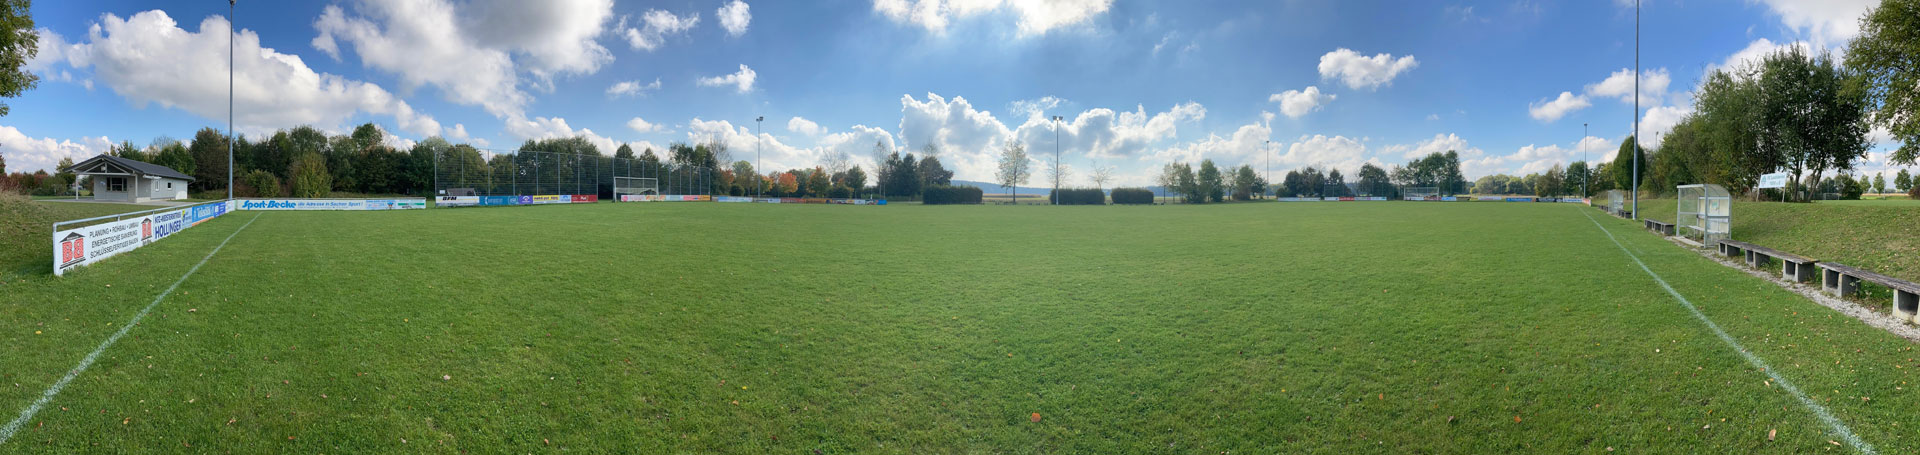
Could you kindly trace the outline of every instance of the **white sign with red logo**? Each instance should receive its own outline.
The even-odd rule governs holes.
[[[93,263],[115,255],[139,248],[188,227],[188,213],[186,209],[145,215],[134,218],[52,233],[55,247],[54,270],[57,276],[72,268]]]

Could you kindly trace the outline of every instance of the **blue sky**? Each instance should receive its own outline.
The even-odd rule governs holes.
[[[1365,162],[1392,164],[1429,151],[1460,150],[1469,175],[1537,172],[1578,158],[1581,145],[1602,160],[1632,131],[1634,14],[1627,1],[1408,1],[850,0],[765,2],[682,0],[660,2],[456,0],[243,2],[238,6],[237,131],[252,136],[305,123],[337,133],[369,120],[382,126],[397,146],[435,135],[504,151],[529,138],[586,135],[609,149],[618,142],[659,149],[674,141],[724,141],[737,159],[751,159],[758,143],[767,169],[810,167],[837,154],[870,163],[875,143],[915,151],[934,143],[961,179],[990,180],[1000,146],[1014,140],[1049,158],[1058,145],[1078,184],[1097,167],[1111,167],[1119,185],[1142,185],[1166,161],[1207,159],[1280,171],[1310,164],[1352,171]],[[85,157],[125,139],[144,145],[160,136],[187,139],[201,126],[226,126],[228,9],[215,0],[189,2],[109,1],[36,2],[32,12],[42,35],[41,54],[28,67],[45,78],[40,87],[8,102],[13,114],[0,119],[0,149],[12,170],[37,170],[64,156]],[[1785,45],[1837,50],[1857,33],[1856,20],[1872,0],[1650,1],[1644,5],[1641,38],[1643,132],[1659,133],[1690,111],[1690,90],[1705,71]],[[1862,168],[1883,171],[1884,146]]]

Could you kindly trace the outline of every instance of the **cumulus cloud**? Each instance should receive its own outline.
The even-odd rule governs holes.
[[[1061,0],[1049,1],[1027,0],[873,0],[873,10],[896,22],[914,24],[934,33],[943,33],[953,20],[1010,10],[1018,19],[1018,35],[1023,36],[1042,35],[1052,30],[1090,22],[1091,18],[1110,10],[1113,0]]]
[[[1648,141],[1643,147],[1654,148],[1656,143],[1654,140],[1670,132],[1672,128],[1694,112],[1693,108],[1689,105],[1679,106],[1662,106],[1650,108],[1644,116],[1640,125],[1640,131],[1642,135],[1648,137]]]
[[[542,82],[550,84],[551,77],[562,74],[591,74],[613,59],[612,54],[595,40],[607,30],[606,26],[613,16],[613,0],[561,0],[534,2],[515,0],[474,0],[458,14],[463,35],[485,47],[510,51],[519,56],[518,63]],[[416,3],[433,3],[433,0],[415,0]]]
[[[688,125],[687,141],[697,143],[718,142],[726,145],[735,160],[753,160],[756,148],[758,149],[762,172],[779,171],[801,168],[810,168],[822,162],[823,152],[817,148],[802,148],[781,141],[771,134],[754,135],[749,126],[736,126],[725,120],[709,121],[695,117]]]
[[[1602,81],[1585,87],[1589,96],[1618,98],[1622,103],[1630,104],[1634,103],[1635,84],[1634,71],[1629,68],[1624,68],[1613,73]],[[1640,74],[1639,85],[1640,101],[1642,105],[1657,105],[1663,102],[1671,82],[1670,72],[1665,68],[1643,70]]]
[[[606,91],[607,95],[616,97],[641,95],[661,88],[661,82],[657,77],[656,80],[647,84],[642,84],[637,80],[619,82],[609,87]]]
[[[801,117],[796,116],[791,118],[787,124],[787,129],[792,132],[807,136],[818,136],[826,131],[816,123]]]
[[[480,106],[495,116],[504,117],[521,113],[531,98],[518,88],[515,66],[507,50],[484,47],[464,34],[459,25],[461,21],[451,4],[437,0],[362,2],[358,11],[367,17],[351,17],[339,6],[328,5],[313,25],[320,33],[310,44],[337,60],[341,58],[340,42],[350,43],[363,65],[395,74],[406,87],[429,85],[438,88],[449,101],[459,104]]]
[[[730,36],[738,37],[745,34],[751,20],[748,4],[740,0],[731,0],[716,11],[716,15],[719,19],[722,27]]]
[[[1281,113],[1291,118],[1298,118],[1312,112],[1320,110],[1324,105],[1334,100],[1337,96],[1330,94],[1323,94],[1316,86],[1310,86],[1303,90],[1288,90],[1282,93],[1270,95],[1269,101],[1281,103]]]
[[[1881,0],[1757,0],[1768,6],[1772,12],[1779,16],[1783,24],[1821,43],[1823,48],[1830,44],[1836,45],[1852,39],[1860,33],[1859,20],[1870,9],[1880,4]]]
[[[1418,66],[1418,61],[1411,55],[1395,58],[1389,54],[1383,53],[1369,57],[1345,48],[1340,48],[1322,56],[1319,63],[1318,70],[1323,79],[1337,79],[1352,89],[1376,90],[1380,87],[1389,85],[1397,76]]]
[[[644,133],[661,131],[664,128],[660,125],[648,122],[640,117],[633,117],[626,124],[629,128],[637,132]]]
[[[1467,154],[1463,153],[1463,173],[1470,179],[1497,173],[1520,175],[1543,172],[1555,165],[1565,166],[1574,161],[1582,160],[1582,151],[1584,146],[1586,159],[1595,164],[1605,163],[1611,160],[1618,145],[1610,140],[1589,136],[1567,147],[1557,144],[1538,145],[1532,144],[1521,147],[1511,154],[1468,159]]]
[[[1755,66],[1759,65],[1764,58],[1775,53],[1792,48],[1796,48],[1809,54],[1813,53],[1812,47],[1807,41],[1799,41],[1788,43],[1778,43],[1766,38],[1760,38],[1750,42],[1747,46],[1728,57],[1725,61],[1707,68],[1705,74],[1717,70],[1741,69],[1750,65]]]
[[[643,24],[640,28],[621,27],[623,34],[633,49],[651,51],[660,47],[668,36],[682,34],[695,27],[700,21],[699,13],[690,13],[685,16],[678,16],[663,10],[653,9],[644,13],[641,20]]]
[[[563,138],[582,137],[596,146],[602,155],[611,155],[621,144],[632,144],[636,150],[654,145],[645,141],[628,143],[615,140],[606,136],[602,136],[587,128],[576,129],[571,127],[563,117],[536,117],[531,119],[515,118],[507,120],[506,127],[508,133],[520,138],[533,140]]]
[[[229,22],[218,16],[203,20],[196,31],[185,30],[163,11],[153,10],[123,18],[107,13],[90,29],[87,42],[62,46],[63,61],[75,68],[90,68],[96,77],[137,108],[152,104],[179,109],[209,119],[225,119],[228,114],[228,70]],[[391,116],[402,130],[424,136],[439,134],[442,127],[432,117],[415,111],[411,106],[378,85],[313,71],[297,56],[261,47],[258,35],[248,30],[234,36],[233,97],[235,121],[243,130],[267,130],[303,125],[336,127],[359,114]]]
[[[752,90],[757,74],[745,64],[739,64],[739,72],[718,76],[702,77],[697,80],[698,85],[703,86],[715,87],[734,86],[739,93],[745,93]]]
[[[1568,114],[1592,106],[1585,96],[1577,96],[1569,92],[1563,92],[1556,98],[1551,100],[1543,99],[1529,105],[1529,113],[1534,119],[1545,122],[1554,122]]]
[[[1302,136],[1287,146],[1285,153],[1276,157],[1275,161],[1288,167],[1315,166],[1324,169],[1340,169],[1344,174],[1353,175],[1363,164],[1372,164],[1383,167],[1387,165],[1376,157],[1370,157],[1364,140],[1342,136],[1317,135]]]
[[[1205,119],[1206,109],[1198,103],[1189,102],[1176,105],[1164,112],[1148,114],[1142,105],[1130,112],[1099,108],[1083,111],[1072,119],[1057,125],[1044,115],[1030,115],[1024,123],[1014,130],[1014,137],[1029,145],[1030,152],[1058,150],[1062,152],[1095,159],[1126,158],[1142,155],[1152,145],[1176,137],[1178,124]]]
[[[106,137],[80,137],[78,141],[66,139],[40,138],[31,137],[12,126],[0,126],[0,154],[5,157],[7,171],[31,173],[40,170],[55,174],[58,162],[64,158],[70,158],[77,162],[105,152],[114,144]]]
[[[444,130],[444,138],[456,143],[467,143],[476,147],[486,147],[490,145],[489,141],[471,136],[463,124],[456,124],[452,127]]]

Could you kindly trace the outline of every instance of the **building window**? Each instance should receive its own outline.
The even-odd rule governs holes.
[[[126,192],[126,182],[124,178],[118,177],[106,178],[106,183],[107,191],[114,192]]]
[[[167,182],[166,184],[166,188],[168,189],[172,189],[173,187],[173,186],[171,182]]]

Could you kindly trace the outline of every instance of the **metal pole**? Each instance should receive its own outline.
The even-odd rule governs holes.
[[[1263,152],[1263,158],[1265,159],[1264,182],[1261,195],[1264,199],[1271,185],[1271,173],[1270,169],[1271,155],[1271,140],[1265,140],[1266,146]]]
[[[1586,165],[1587,169],[1583,175],[1582,190],[1583,197],[1590,197],[1588,182],[1594,169],[1593,163],[1589,161],[1585,147],[1585,138],[1588,134],[1588,124],[1583,122],[1583,135],[1579,142],[1582,155],[1582,160]]]
[[[764,116],[758,116],[756,119],[756,160],[755,164],[756,182],[756,198],[762,197],[762,191],[761,189],[764,185],[764,180],[760,178],[758,174],[763,174],[761,158],[761,145],[762,141],[761,134],[761,124],[764,120]]]
[[[1063,170],[1060,167],[1060,157],[1061,153],[1060,140],[1060,129],[1061,116],[1052,116],[1054,123],[1056,134],[1056,159],[1054,172],[1053,197],[1053,205],[1059,205],[1059,201],[1058,192],[1060,188],[1060,178]],[[1014,190],[1016,203],[1017,201],[1017,186]]]
[[[1635,95],[1633,127],[1634,131],[1632,138],[1634,142],[1633,153],[1632,184],[1631,182],[1633,207],[1631,219],[1638,220],[1638,207],[1639,161],[1641,150],[1639,136],[1640,112],[1639,108],[1640,94],[1639,90],[1640,69],[1639,60],[1640,4],[1640,0],[1635,0],[1635,52],[1634,85]]]
[[[228,193],[227,199],[231,200],[233,196],[233,177],[235,137],[234,130],[234,44],[236,31],[233,18],[236,0],[229,0],[230,5],[229,20],[230,27],[229,32],[230,43],[229,54],[230,59],[229,70],[229,158],[227,189]]]

